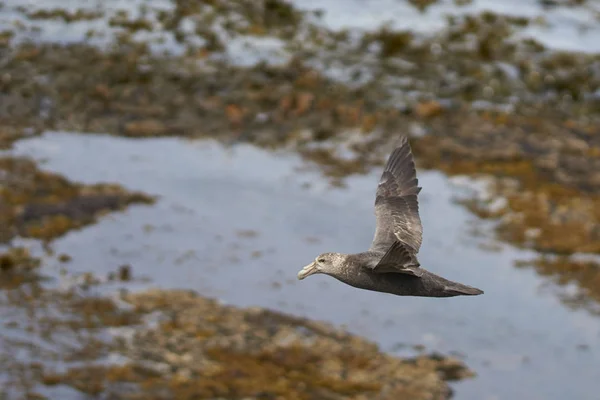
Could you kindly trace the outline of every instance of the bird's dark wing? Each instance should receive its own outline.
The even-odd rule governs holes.
[[[415,166],[410,146],[407,138],[403,136],[398,147],[392,152],[384,169],[377,188],[375,204],[376,230],[370,251],[386,252],[396,240],[402,242],[408,246],[408,250],[415,254],[419,251],[422,241],[422,224],[419,216],[418,195],[421,189],[418,185]]]
[[[419,266],[420,266],[413,252],[403,243],[399,241],[395,241],[384,255],[372,269],[373,272],[380,273],[401,273],[421,277],[423,273]]]

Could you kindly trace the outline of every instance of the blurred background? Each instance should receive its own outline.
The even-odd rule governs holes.
[[[600,1],[586,0],[0,0],[0,399],[486,399],[596,399],[600,390],[600,18]],[[427,270],[484,290],[484,296],[446,299],[399,297],[357,290],[322,275],[298,282],[295,273],[324,251],[357,252],[368,248],[374,233],[373,197],[382,167],[401,135],[408,135],[417,161],[424,237],[419,260]]]

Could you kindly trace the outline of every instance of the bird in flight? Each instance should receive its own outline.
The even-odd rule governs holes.
[[[354,254],[344,254],[331,252],[321,254],[311,263],[298,272],[298,280],[316,274],[325,274],[333,277],[342,282],[357,288],[403,296],[446,297],[484,294],[482,290],[445,279],[422,268],[417,258],[422,241],[422,226],[419,214],[418,195],[422,188],[418,186],[415,166],[408,138],[403,137],[398,146],[390,155],[377,187],[375,203],[376,229],[372,243],[368,251]]]

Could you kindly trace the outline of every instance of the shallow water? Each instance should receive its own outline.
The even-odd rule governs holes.
[[[548,287],[549,283],[530,270],[514,269],[512,261],[532,255],[501,244],[498,252],[485,251],[478,245],[489,240],[474,238],[471,230],[480,223],[453,200],[464,191],[438,172],[419,172],[423,191],[420,197],[424,236],[420,259],[424,267],[445,277],[484,289],[484,296],[441,299],[398,297],[354,289],[325,276],[315,276],[299,283],[295,276],[298,270],[323,251],[355,252],[367,248],[374,231],[373,194],[380,170],[347,179],[347,188],[334,188],[292,153],[270,152],[242,144],[228,149],[212,141],[190,142],[173,138],[134,140],[99,135],[55,133],[16,143],[14,153],[45,161],[41,167],[89,184],[105,180],[161,196],[156,206],[136,206],[56,241],[52,248],[71,255],[70,273],[90,271],[102,276],[127,263],[132,265],[134,276],[151,278],[149,285],[164,288],[188,288],[239,306],[262,306],[346,326],[350,331],[369,337],[387,351],[405,354],[402,345],[424,344],[428,350],[462,353],[478,377],[455,385],[457,399],[595,399],[600,388],[600,355],[595,345],[600,337],[600,320],[583,311],[568,309]]]

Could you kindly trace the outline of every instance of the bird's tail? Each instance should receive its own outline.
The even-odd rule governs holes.
[[[483,290],[456,282],[452,282],[451,284],[445,286],[444,291],[449,295],[453,296],[468,295],[470,296],[483,294],[484,292]]]

